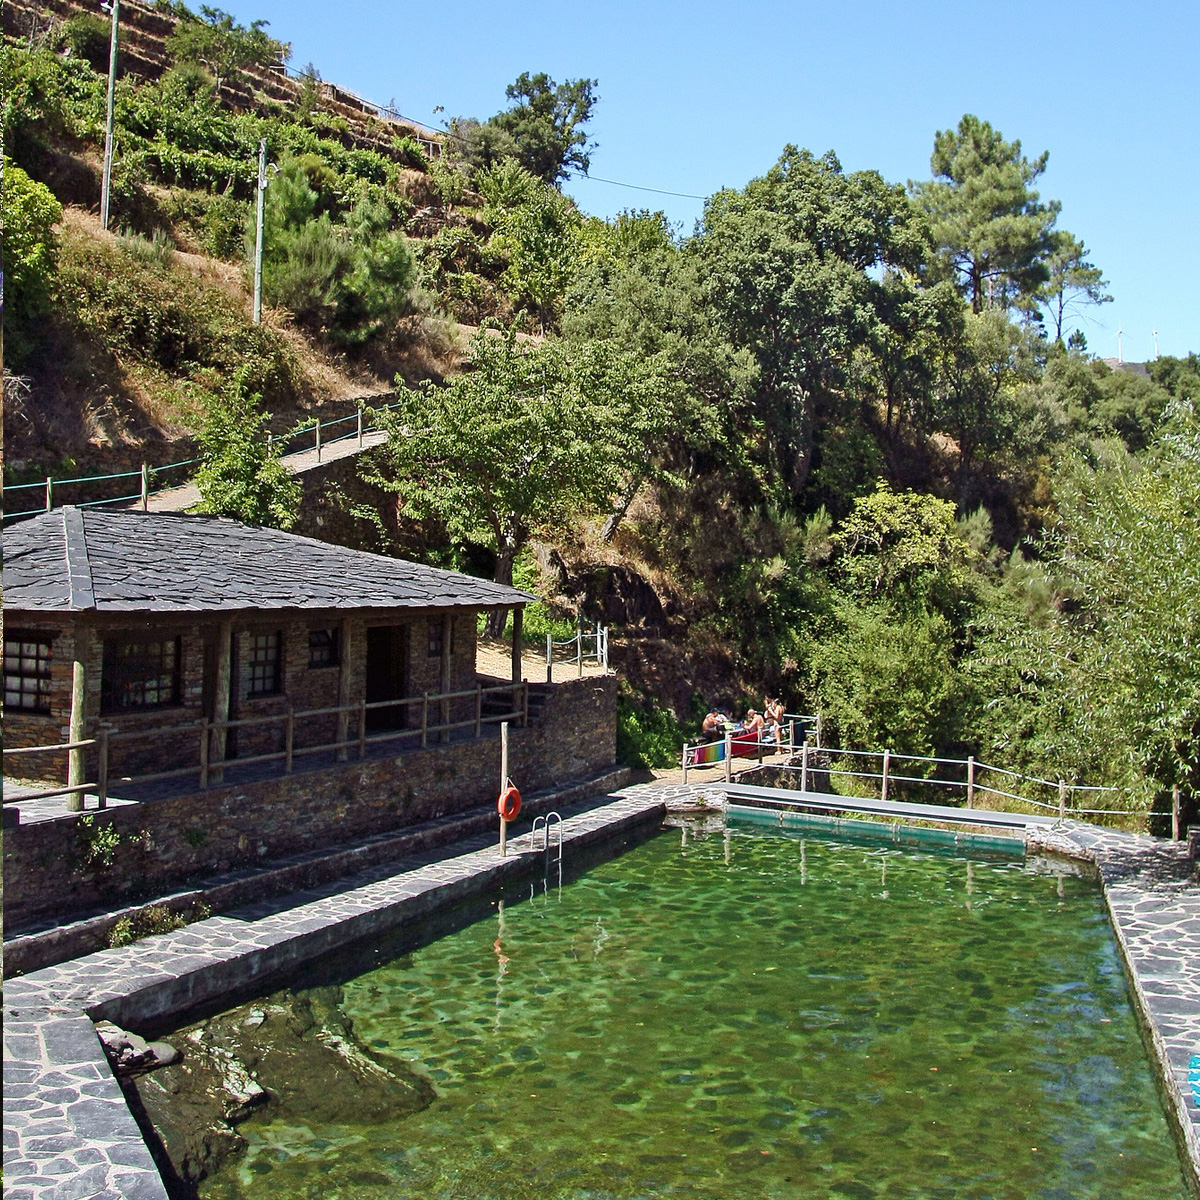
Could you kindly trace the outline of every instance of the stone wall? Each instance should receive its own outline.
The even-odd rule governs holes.
[[[19,826],[5,831],[6,927],[10,933],[48,916],[63,918],[89,909],[164,893],[193,879],[299,852],[344,843],[494,801],[499,784],[499,742],[494,728],[481,739],[315,769],[250,784],[215,786],[204,792]],[[531,791],[594,775],[614,765],[616,680],[612,675],[578,679],[549,687],[538,725],[510,730],[510,773],[520,788]]]

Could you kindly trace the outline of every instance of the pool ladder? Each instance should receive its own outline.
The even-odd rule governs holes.
[[[563,850],[563,819],[559,813],[554,812],[538,816],[534,819],[531,831],[531,846],[534,851],[538,851],[537,834],[540,828],[543,834],[543,843],[542,848],[547,856],[548,863],[552,846],[551,833],[552,823],[557,822],[557,856],[553,861],[561,863]]]
[[[543,892],[548,898],[550,885],[550,869],[552,861],[557,867],[557,889],[560,896],[563,878],[563,818],[556,811],[545,815],[536,817],[531,830],[531,845],[534,852],[538,850],[537,834],[540,828],[543,834],[542,847],[545,854],[544,867]],[[551,829],[557,821],[557,843],[552,840]],[[552,860],[551,849],[557,846],[557,854]],[[531,881],[531,901],[534,897],[534,886]]]

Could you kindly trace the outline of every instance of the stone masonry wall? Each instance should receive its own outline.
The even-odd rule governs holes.
[[[63,917],[89,909],[167,892],[188,880],[293,853],[338,844],[495,801],[499,780],[499,742],[494,734],[480,739],[314,770],[245,785],[222,786],[172,799],[120,807],[10,828],[5,833],[6,930],[10,933],[48,916]],[[615,760],[616,677],[599,675],[550,687],[542,719],[535,727],[510,730],[510,773],[520,788],[530,791],[583,778],[611,768]]]

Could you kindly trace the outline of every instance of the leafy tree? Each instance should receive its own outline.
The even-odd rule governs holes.
[[[740,192],[722,191],[708,201],[700,232],[689,244],[716,327],[732,346],[752,354],[758,371],[752,397],[741,414],[743,433],[765,469],[769,486],[789,497],[801,492],[812,468],[815,430],[832,417],[849,426],[858,414],[846,411],[848,375],[856,352],[875,343],[896,308],[893,285],[879,277],[886,272],[916,272],[929,250],[924,224],[902,189],[888,184],[875,172],[845,173],[832,153],[820,158],[788,146],[776,166]]]
[[[62,218],[62,207],[46,186],[33,180],[5,156],[0,194],[0,230],[5,289],[6,329],[11,365],[23,361],[31,346],[36,321],[49,310],[54,292],[57,261],[57,241],[53,227]]]
[[[511,584],[514,558],[532,536],[558,533],[577,516],[605,508],[652,439],[661,418],[664,383],[655,364],[623,355],[604,345],[529,344],[483,331],[472,342],[472,370],[443,386],[401,391],[400,406],[387,416],[391,431],[386,452],[386,476],[374,478],[398,493],[405,513],[418,520],[438,519],[456,541],[489,545],[496,553],[495,581]]]
[[[510,159],[478,174],[476,184],[487,203],[483,218],[495,229],[487,248],[506,264],[500,279],[516,306],[533,310],[543,334],[556,323],[558,304],[576,266],[581,218],[573,202]]]
[[[231,14],[213,6],[201,5],[199,20],[189,16],[178,23],[167,41],[167,50],[177,62],[201,63],[214,74],[218,95],[224,85],[248,67],[257,66],[264,67],[288,58],[291,46],[270,37],[265,31],[269,21],[255,20],[247,27],[237,23]]]
[[[290,529],[297,521],[302,485],[281,462],[278,450],[267,445],[266,428],[269,418],[261,409],[262,395],[249,393],[246,370],[238,369],[221,395],[209,396],[200,434],[201,464],[195,480],[203,498],[193,511],[230,517],[252,525]]]
[[[512,139],[517,159],[530,173],[549,184],[556,185],[576,171],[586,174],[590,165],[590,151],[596,147],[589,143],[585,129],[598,98],[593,92],[599,81],[586,79],[568,80],[559,85],[543,71],[533,75],[524,72],[505,91],[513,106],[491,118],[489,124]]]
[[[1101,270],[1087,261],[1087,252],[1083,243],[1065,231],[1056,231],[1053,236],[1054,248],[1046,263],[1048,279],[1039,290],[1037,299],[1048,313],[1054,329],[1054,341],[1062,341],[1064,322],[1073,309],[1082,303],[1097,305],[1110,302],[1114,299],[1107,291],[1108,283],[1104,280]]]
[[[1032,186],[1047,167],[1048,151],[1032,161],[1022,155],[1020,141],[1008,142],[987,122],[969,114],[960,119],[957,129],[937,132],[931,161],[933,181],[910,186],[929,217],[933,238],[947,270],[952,273],[976,314],[989,306],[1005,307],[1036,295],[1049,281],[1048,261],[1058,247],[1053,227],[1061,205],[1056,202],[1042,203]]]

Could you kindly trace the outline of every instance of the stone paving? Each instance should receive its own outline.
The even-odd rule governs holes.
[[[355,877],[238,910],[117,950],[107,950],[5,982],[5,1200],[165,1200],[167,1195],[94,1031],[93,1021],[106,1019],[126,1028],[164,1024],[173,1016],[247,988],[268,988],[304,962],[525,874],[535,853],[529,833],[510,841],[510,856],[500,859],[493,834],[457,843],[450,858],[434,852],[391,862]],[[1067,821],[1051,829],[1029,830],[1027,848],[1087,859],[1099,868],[1116,936],[1130,968],[1136,1002],[1148,1026],[1165,1084],[1164,1091],[1200,1180],[1200,1111],[1189,1074],[1200,1079],[1200,889],[1183,845]],[[690,797],[720,798],[719,787],[641,784],[617,792],[603,805],[565,814],[564,852],[652,825]]]

